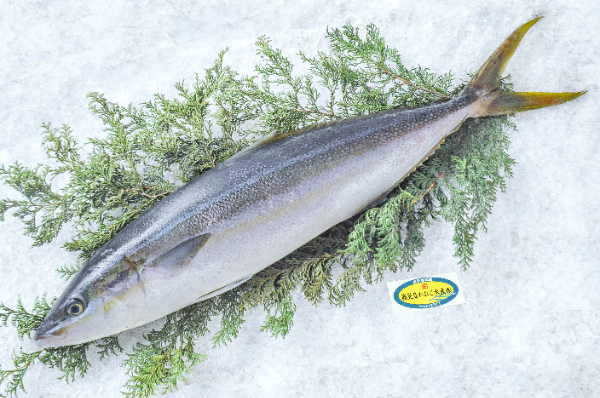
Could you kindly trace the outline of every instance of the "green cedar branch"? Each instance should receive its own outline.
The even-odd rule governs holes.
[[[219,54],[213,65],[191,82],[176,83],[177,97],[170,100],[160,93],[138,107],[115,104],[97,92],[89,95],[89,110],[104,123],[104,138],[90,139],[86,156],[68,126],[43,125],[42,142],[52,165],[23,166],[19,163],[0,167],[0,178],[21,196],[17,199],[0,199],[0,220],[9,212],[22,221],[35,246],[52,241],[67,222],[77,231],[64,247],[79,254],[78,264],[61,266],[57,271],[65,278],[72,276],[93,253],[132,220],[176,189],[244,148],[261,137],[394,108],[413,108],[456,97],[465,85],[452,87],[452,74],[436,75],[425,68],[404,66],[397,50],[388,47],[376,26],[368,25],[364,37],[356,27],[348,26],[326,31],[331,50],[311,56],[301,52],[297,55],[309,72],[298,76],[290,59],[265,36],[257,40],[257,51],[262,60],[253,76],[242,76],[224,64],[225,50]],[[86,353],[94,345],[101,359],[126,351],[126,358],[122,364],[129,377],[122,394],[127,397],[146,397],[176,389],[195,365],[206,360],[206,356],[195,351],[196,340],[209,334],[209,321],[218,320],[218,330],[212,334],[212,346],[225,345],[239,335],[246,313],[257,306],[264,309],[267,318],[260,329],[281,338],[290,332],[296,307],[295,291],[315,306],[325,301],[341,307],[370,284],[383,280],[385,273],[413,268],[425,245],[424,229],[439,218],[454,224],[455,257],[464,269],[473,261],[476,234],[486,230],[487,217],[515,162],[509,157],[507,130],[515,129],[506,116],[468,121],[431,156],[389,194],[386,201],[330,229],[233,290],[168,315],[163,326],[148,333],[145,341],[123,348],[115,336],[77,346],[14,354],[12,370],[0,370],[0,381],[11,396],[24,389],[23,376],[36,361],[63,371],[63,378],[71,382],[77,373],[83,377],[89,366]],[[16,310],[0,305],[0,322],[16,327],[19,337],[30,336],[51,306],[43,296],[29,313],[18,300]],[[57,188],[53,181],[58,177],[67,184]],[[504,89],[512,89],[504,80]]]

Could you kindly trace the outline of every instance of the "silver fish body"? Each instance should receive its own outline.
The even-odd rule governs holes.
[[[45,347],[77,344],[108,336],[153,321],[188,305],[233,287],[283,257],[333,226],[357,214],[391,189],[435,150],[448,134],[452,133],[468,118],[491,114],[497,97],[473,82],[462,95],[447,102],[411,110],[393,110],[291,133],[263,141],[225,161],[174,192],[127,226],[97,252],[71,281],[34,336],[40,346]]]

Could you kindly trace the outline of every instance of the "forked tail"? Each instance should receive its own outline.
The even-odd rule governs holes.
[[[525,111],[560,104],[574,99],[582,95],[586,91],[576,92],[550,93],[540,92],[508,92],[500,90],[500,79],[509,61],[526,32],[543,17],[539,17],[526,23],[514,31],[499,47],[490,57],[474,76],[463,92],[463,95],[477,95],[478,99],[475,106],[473,117],[493,116]]]

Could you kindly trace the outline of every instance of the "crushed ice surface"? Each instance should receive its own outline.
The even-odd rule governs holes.
[[[249,73],[257,60],[253,44],[258,35],[267,35],[291,58],[298,48],[310,54],[326,49],[325,29],[349,22],[360,28],[375,22],[390,45],[399,49],[406,64],[427,66],[437,73],[451,70],[459,79],[476,70],[513,28],[539,14],[546,16],[527,36],[508,67],[517,91],[590,91],[584,97],[563,106],[518,115],[510,153],[519,161],[505,194],[500,194],[488,223],[489,233],[480,233],[473,265],[467,272],[460,271],[452,255],[451,228],[439,222],[427,231],[428,244],[414,271],[388,275],[387,281],[458,270],[467,304],[397,316],[392,311],[384,282],[357,296],[343,309],[323,305],[316,311],[296,294],[298,308],[291,333],[284,339],[274,339],[258,331],[265,314],[252,310],[238,338],[225,347],[211,350],[209,337],[199,341],[198,350],[207,353],[210,360],[197,368],[171,397],[209,396],[214,397],[312,397],[531,396],[584,397],[598,391],[600,364],[597,311],[600,304],[598,246],[600,215],[597,207],[599,146],[597,129],[600,35],[600,8],[595,1],[539,1],[534,6],[515,1],[465,2],[450,6],[445,3],[381,2],[365,8],[364,2],[214,1],[197,3],[122,2],[100,5],[71,2],[5,4],[0,19],[0,121],[0,162],[5,165],[18,160],[29,167],[45,160],[39,138],[42,122],[70,125],[79,141],[101,134],[101,123],[88,113],[85,95],[95,90],[118,102],[139,104],[158,92],[174,95],[173,83],[209,67],[220,49],[231,48],[225,60],[242,73]],[[13,306],[19,294],[28,308],[42,291],[58,296],[65,284],[53,269],[72,262],[75,256],[59,248],[71,231],[65,230],[57,243],[34,249],[14,217],[0,224],[0,300]],[[27,372],[24,397],[118,396],[126,379],[119,356],[101,362],[92,354],[89,375],[68,385],[56,380],[60,373],[37,365]],[[35,348],[30,341],[20,342],[13,328],[0,328],[0,364],[10,366],[10,354],[21,345],[28,350]],[[146,328],[123,334],[122,343],[129,348]],[[2,185],[2,197],[15,195]]]

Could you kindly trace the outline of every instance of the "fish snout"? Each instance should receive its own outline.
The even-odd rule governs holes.
[[[48,348],[61,346],[61,342],[65,340],[68,336],[67,332],[60,329],[56,330],[56,326],[54,325],[47,326],[42,324],[36,331],[33,338],[37,345],[41,348]]]

